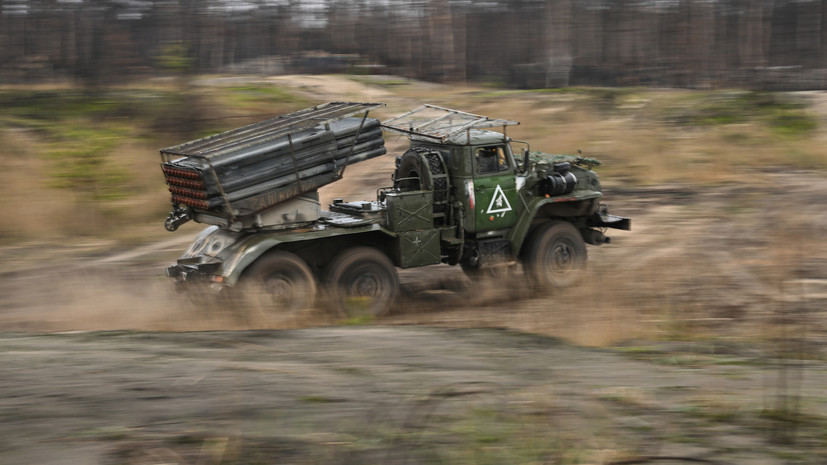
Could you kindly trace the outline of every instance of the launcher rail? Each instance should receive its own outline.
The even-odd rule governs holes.
[[[165,223],[166,228],[172,231],[185,222],[197,218],[216,219],[211,224],[231,225],[293,198],[312,191],[341,178],[347,165],[387,153],[379,122],[368,118],[369,111],[385,105],[380,103],[331,102],[160,150],[161,166],[170,191],[173,209]]]

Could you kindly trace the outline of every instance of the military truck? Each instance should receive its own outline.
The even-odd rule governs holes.
[[[171,192],[173,209],[165,222],[169,231],[190,220],[209,225],[167,272],[178,288],[200,298],[221,299],[229,305],[250,306],[275,313],[293,312],[314,306],[318,298],[329,308],[346,315],[364,314],[381,315],[389,311],[399,291],[398,270],[442,264],[459,265],[471,278],[522,266],[526,280],[541,290],[573,286],[581,275],[587,260],[586,244],[599,245],[609,242],[605,228],[630,230],[630,219],[609,214],[603,203],[599,179],[593,169],[600,161],[572,155],[553,155],[530,150],[529,143],[508,138],[506,129],[519,122],[487,117],[428,104],[381,123],[367,115],[383,103],[332,102],[162,150],[162,169]],[[342,178],[348,165],[386,153],[382,131],[407,135],[411,146],[398,156],[387,186],[377,186],[377,198],[367,201],[336,200],[323,211],[317,189]]]

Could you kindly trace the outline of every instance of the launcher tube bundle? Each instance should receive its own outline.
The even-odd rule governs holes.
[[[171,231],[190,219],[208,223],[228,225],[240,219],[248,218],[277,205],[340,179],[347,165],[386,154],[380,121],[367,117],[369,111],[384,104],[332,102],[161,150],[163,172],[170,191],[173,208],[166,225]]]

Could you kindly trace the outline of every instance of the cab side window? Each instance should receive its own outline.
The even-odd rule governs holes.
[[[477,174],[489,174],[507,170],[509,167],[508,160],[503,146],[489,146],[487,147],[481,147],[476,149]]]

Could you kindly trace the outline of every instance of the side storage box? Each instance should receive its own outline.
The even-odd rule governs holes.
[[[431,229],[433,226],[433,195],[432,191],[408,191],[404,192],[394,192],[386,193],[386,198],[388,221],[388,229],[395,232],[400,232],[417,230],[422,229]]]
[[[441,263],[439,234],[439,230],[433,229],[427,229],[425,230],[411,231],[399,233],[397,238],[395,254],[396,262],[402,268],[409,268],[437,264]]]

